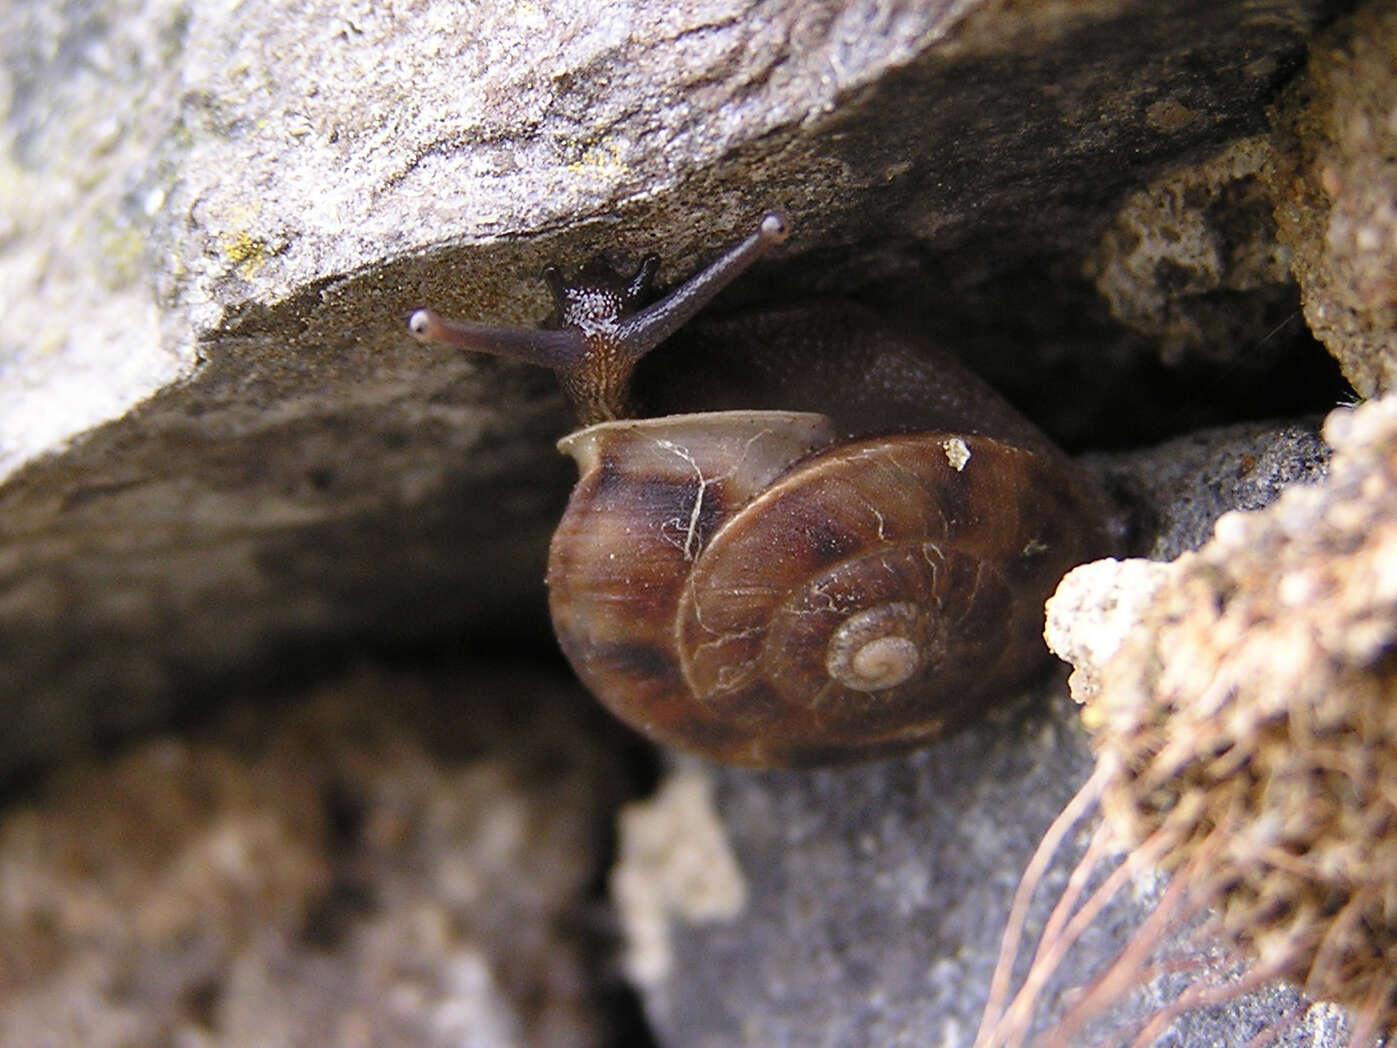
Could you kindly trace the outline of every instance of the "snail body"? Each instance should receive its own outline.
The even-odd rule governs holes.
[[[656,741],[727,763],[755,766],[799,766],[869,758],[913,748],[962,725],[1044,666],[1043,605],[1065,571],[1112,548],[1108,503],[1087,477],[1001,399],[962,369],[937,362],[937,382],[967,385],[938,392],[942,417],[963,425],[855,437],[824,414],[786,410],[728,410],[623,419],[635,357],[624,347],[581,348],[580,325],[539,334],[544,364],[560,369],[587,425],[558,443],[579,465],[580,477],[549,549],[548,601],[559,644],[583,683],[618,716]],[[741,270],[785,234],[784,222],[768,215],[756,233],[658,305],[668,333]],[[409,323],[417,335],[480,350],[490,328],[452,323],[420,310]],[[550,277],[565,324],[569,300],[594,300]],[[655,263],[648,261],[622,289],[648,285]],[[528,332],[511,332],[502,342],[514,357]],[[698,283],[702,301],[684,297]]]

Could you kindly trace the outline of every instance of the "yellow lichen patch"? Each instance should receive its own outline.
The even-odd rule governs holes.
[[[241,276],[250,280],[261,270],[270,254],[266,241],[241,230],[226,232],[219,237],[220,248],[225,258],[236,267]]]
[[[592,143],[583,145],[580,158],[569,165],[569,171],[575,174],[594,173],[615,173],[625,171],[627,167],[622,143],[614,138],[604,138]]]
[[[140,281],[146,246],[145,238],[137,230],[127,227],[111,227],[103,230],[101,236],[101,276],[106,287],[111,290],[120,290]]]

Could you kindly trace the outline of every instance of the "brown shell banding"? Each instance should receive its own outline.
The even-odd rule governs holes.
[[[604,424],[574,434],[560,445],[578,458],[583,474],[554,542],[549,571],[550,599],[561,644],[586,685],[621,717],[659,741],[736,764],[797,765],[875,756],[916,746],[975,716],[990,699],[1035,671],[1047,656],[1040,640],[1043,602],[1065,570],[1107,545],[1091,521],[1097,495],[1054,461],[985,437],[962,436],[970,457],[956,468],[945,453],[946,433],[878,437],[814,451],[832,437],[816,416],[766,412],[737,412]],[[884,655],[904,660],[915,647],[915,672],[884,687],[853,687],[830,677],[831,641],[852,617],[876,618],[883,605],[898,607]],[[795,435],[774,435],[785,424]]]
[[[578,460],[582,475],[552,541],[548,573],[549,602],[559,643],[585,685],[619,716],[650,736],[691,750],[697,744],[681,742],[693,710],[673,652],[674,610],[695,554],[726,519],[796,460],[833,440],[833,431],[822,416],[788,412],[737,412],[598,424],[566,437],[559,446]],[[714,722],[703,729],[724,751],[737,751],[741,733]]]
[[[691,573],[679,607],[676,635],[684,677],[697,701],[724,719],[792,747],[827,737],[839,739],[853,751],[878,750],[888,738],[905,739],[917,724],[936,731],[970,716],[986,689],[1023,677],[1041,658],[1042,602],[1056,580],[1006,579],[1006,551],[1025,549],[1041,531],[1036,515],[999,485],[1034,487],[1036,456],[985,438],[967,438],[972,458],[958,471],[946,460],[938,435],[911,435],[848,442],[801,463],[725,523]],[[829,641],[849,618],[887,604],[911,602],[919,612],[913,621],[899,624],[918,649],[918,670],[901,682],[881,689],[854,688],[828,675]]]

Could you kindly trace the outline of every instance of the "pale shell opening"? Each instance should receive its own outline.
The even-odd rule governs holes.
[[[768,480],[798,458],[835,440],[834,424],[824,415],[804,412],[739,410],[670,415],[656,418],[610,420],[586,426],[561,438],[556,445],[559,451],[574,458],[584,475],[599,466],[603,448],[629,443],[650,445],[655,448],[712,446],[725,443],[745,452],[740,458],[750,459],[758,446],[762,448],[762,458],[780,465],[768,474]]]

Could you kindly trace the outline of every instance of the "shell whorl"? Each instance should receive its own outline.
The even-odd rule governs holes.
[[[917,638],[918,607],[910,601],[897,601],[864,610],[848,617],[831,635],[825,654],[825,668],[831,678],[856,691],[877,692],[899,685],[911,678],[921,669],[928,655],[928,645]]]
[[[872,747],[892,744],[910,732],[930,737],[960,719],[961,696],[977,687],[976,675],[1000,670],[1025,617],[994,555],[999,551],[974,490],[936,443],[919,435],[850,442],[806,460],[767,489],[718,531],[693,569],[680,604],[676,637],[685,681],[696,700],[718,717],[768,737],[788,731],[833,734]],[[997,458],[1032,457],[990,441],[981,446],[986,467]]]
[[[1015,684],[1042,665],[1042,604],[1065,568],[1083,558],[1094,539],[1072,526],[1085,496],[1039,456],[988,438],[965,436],[961,456],[948,455],[945,433],[892,436],[825,446],[833,434],[794,414],[798,437],[776,437],[779,413],[748,412],[603,424],[566,440],[584,473],[554,541],[549,574],[550,599],[560,643],[586,685],[624,719],[659,740],[733,763],[796,766],[905,750],[977,715],[995,690]]]

